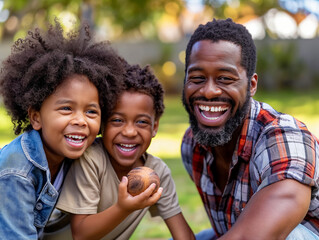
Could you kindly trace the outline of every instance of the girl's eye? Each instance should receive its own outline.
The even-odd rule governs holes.
[[[60,107],[59,110],[64,112],[68,112],[72,110],[71,107],[67,106],[62,106],[64,107]]]
[[[100,115],[99,111],[95,110],[96,109],[92,109],[90,110],[89,110],[85,113],[89,116],[87,117],[94,118],[101,116]]]
[[[88,110],[87,113],[91,115],[97,115],[98,113],[98,111],[94,110]]]

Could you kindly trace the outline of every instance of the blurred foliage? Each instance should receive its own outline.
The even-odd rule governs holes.
[[[282,42],[278,41],[270,43],[264,41],[262,46],[258,48],[257,55],[257,67],[256,71],[259,76],[259,81],[258,86],[266,90],[298,89],[298,88],[302,87],[302,83],[299,82],[303,80],[302,77],[303,73],[307,70],[306,66],[307,67],[301,59],[297,57],[295,42]]]
[[[167,8],[174,6],[175,15],[179,15],[182,10],[182,0],[176,0],[104,0],[21,0],[4,0],[4,8],[10,10],[10,16],[15,17],[16,21],[11,18],[12,23],[17,25],[10,30],[2,29],[3,31],[7,31],[3,34],[10,37],[20,30],[28,29],[34,26],[44,27],[44,23],[52,20],[56,16],[63,17],[63,13],[67,13],[72,15],[72,20],[78,22],[84,20],[93,25],[108,24],[122,33],[129,33],[132,31],[140,31],[141,26],[143,27],[148,22],[154,25],[160,16],[167,11]]]
[[[204,1],[207,6],[211,6],[214,8],[214,12],[216,17],[219,18],[232,17],[230,18],[236,19],[250,17],[249,15],[254,15],[261,16],[265,14],[269,9],[274,8],[280,8],[280,7],[277,0],[237,0],[233,1],[211,0],[204,0]]]
[[[0,0],[4,2],[4,9],[10,10],[10,16],[6,23],[11,27],[4,27],[4,23],[0,23],[0,37],[19,37],[19,31],[25,31],[36,25],[42,27],[46,21],[51,21],[55,16],[68,17],[77,22],[85,20],[96,27],[101,28],[110,40],[110,35],[117,38],[124,36],[130,35],[155,38],[158,37],[159,26],[160,22],[168,22],[168,25],[177,25],[177,30],[183,34],[187,34],[183,26],[188,21],[184,19],[186,15],[191,15],[192,21],[195,27],[200,23],[206,19],[219,18],[225,18],[229,17],[238,22],[244,22],[258,16],[263,16],[270,8],[280,8],[277,0],[235,0],[231,1],[221,0],[203,0],[204,8],[202,12],[190,12],[186,5],[187,0],[87,0]],[[172,30],[171,34],[175,34]]]

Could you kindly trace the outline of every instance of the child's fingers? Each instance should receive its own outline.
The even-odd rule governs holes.
[[[125,194],[127,191],[128,180],[126,176],[124,176],[121,181],[119,185],[119,194]]]
[[[152,183],[143,193],[144,196],[150,197],[153,193],[156,187],[156,184],[154,183]]]
[[[162,194],[163,190],[163,188],[161,187],[156,191],[158,192],[155,192],[152,196],[151,194],[150,200],[155,203],[156,202],[158,201]]]

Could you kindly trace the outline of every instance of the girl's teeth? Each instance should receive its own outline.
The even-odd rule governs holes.
[[[84,136],[74,135],[66,135],[67,138],[75,139],[79,139],[80,140],[84,139]]]

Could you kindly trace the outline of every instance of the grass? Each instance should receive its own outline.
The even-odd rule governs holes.
[[[167,163],[171,170],[176,186],[180,204],[184,215],[194,232],[199,232],[199,231],[210,227],[210,225],[199,196],[195,187],[186,172],[180,158],[180,144],[183,133],[188,126],[188,118],[181,103],[180,96],[167,96],[165,100],[166,109],[164,114],[160,121],[159,131],[157,135],[153,140],[148,152],[160,157]],[[306,92],[293,92],[285,91],[281,92],[268,93],[260,92],[255,96],[255,99],[268,103],[278,111],[288,113],[307,124],[308,128],[317,136],[319,136],[319,129],[317,125],[319,121],[319,96],[316,91]],[[165,223],[158,217],[152,219],[148,213],[139,225],[131,239],[133,240],[150,239],[168,239],[170,235]],[[9,118],[5,113],[4,109],[0,107],[0,147],[12,140],[14,137],[12,129],[12,125]]]

